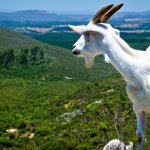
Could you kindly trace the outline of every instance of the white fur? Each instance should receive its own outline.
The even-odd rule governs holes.
[[[150,52],[150,45],[146,50],[146,52]]]
[[[126,91],[129,97],[133,104],[133,110],[135,111],[137,118],[137,134],[139,138],[142,137],[142,142],[139,144],[138,149],[141,150],[143,149],[144,137],[146,121],[146,113],[150,111],[150,48],[147,49],[147,51],[142,51],[136,50],[130,47],[119,35],[119,31],[115,29],[108,24],[103,23],[95,25],[91,23],[90,23],[86,26],[75,26],[77,27],[71,26],[71,27],[74,31],[81,34],[81,38],[75,43],[75,47],[74,50],[78,49],[81,53],[77,56],[85,58],[88,69],[91,65],[95,56],[101,54],[101,53],[105,56],[105,60],[106,62],[110,62],[120,73],[123,77],[127,84],[127,86]],[[87,38],[85,33],[87,33],[87,32],[91,33],[88,38],[91,41],[86,41]]]
[[[131,142],[130,141],[129,145],[125,146],[125,144],[119,140],[117,139],[116,139],[109,141],[105,146],[103,149],[104,150],[133,150],[133,143]]]

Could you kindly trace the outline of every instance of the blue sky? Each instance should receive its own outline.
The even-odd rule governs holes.
[[[21,10],[38,9],[43,10],[47,10],[52,12],[61,13],[84,13],[89,14],[94,13],[100,8],[105,5],[113,3],[115,4],[122,3],[122,2],[126,4],[125,5],[122,9],[121,11],[145,11],[150,10],[150,0],[0,0],[0,11],[3,12],[9,12]]]

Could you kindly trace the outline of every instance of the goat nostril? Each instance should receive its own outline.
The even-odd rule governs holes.
[[[75,55],[79,55],[80,54],[80,50],[74,50],[73,53]]]

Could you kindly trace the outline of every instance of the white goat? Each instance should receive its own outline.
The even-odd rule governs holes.
[[[119,31],[115,29],[109,24],[104,23],[110,18],[110,16],[121,8],[123,3],[112,8],[113,5],[111,5],[104,7],[98,12],[90,23],[86,27],[85,25],[79,26],[75,26],[69,25],[69,27],[82,36],[80,38],[74,45],[73,54],[77,56],[77,57],[81,57],[85,58],[85,64],[87,68],[90,68],[93,63],[93,60],[96,55],[102,54],[105,56],[105,60],[110,63],[120,72],[127,84],[126,91],[129,97],[133,104],[133,109],[136,115],[137,119],[137,131],[136,131],[138,139],[138,150],[144,150],[144,138],[146,122],[146,116],[147,112],[150,112],[150,50],[146,51],[142,51],[136,50],[130,47],[119,35]]]

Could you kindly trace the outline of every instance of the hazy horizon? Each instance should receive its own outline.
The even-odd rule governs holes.
[[[28,0],[26,1],[14,0],[10,2],[10,0],[0,0],[0,1],[2,5],[0,5],[0,12],[13,12],[25,10],[43,10],[60,14],[93,14],[102,7],[106,5],[114,3],[115,4],[124,3],[124,7],[119,11],[122,12],[140,12],[149,11],[150,9],[150,1],[146,0],[139,1],[135,0],[108,0],[110,1],[102,0],[81,0],[83,1],[77,0],[73,2],[70,0],[63,0],[63,4],[62,2],[59,6],[60,0],[50,0],[52,1],[46,0],[42,0],[44,1],[38,0],[34,0],[30,1]]]
[[[60,12],[55,12],[47,10],[37,9],[24,9],[26,10],[22,10],[10,11],[0,11],[0,13],[11,13],[23,11],[32,11],[30,10],[34,11],[38,10],[36,11],[46,11],[51,13],[62,14],[66,15],[64,14],[68,15],[66,14],[71,15],[71,14],[74,15],[91,15],[95,14],[94,10],[93,12],[87,12],[85,11],[86,12],[82,11],[75,12],[77,11],[67,12],[62,12],[64,11]],[[146,11],[142,10],[144,11],[119,11],[122,12],[145,12],[150,11],[150,8],[149,10],[144,10]]]

